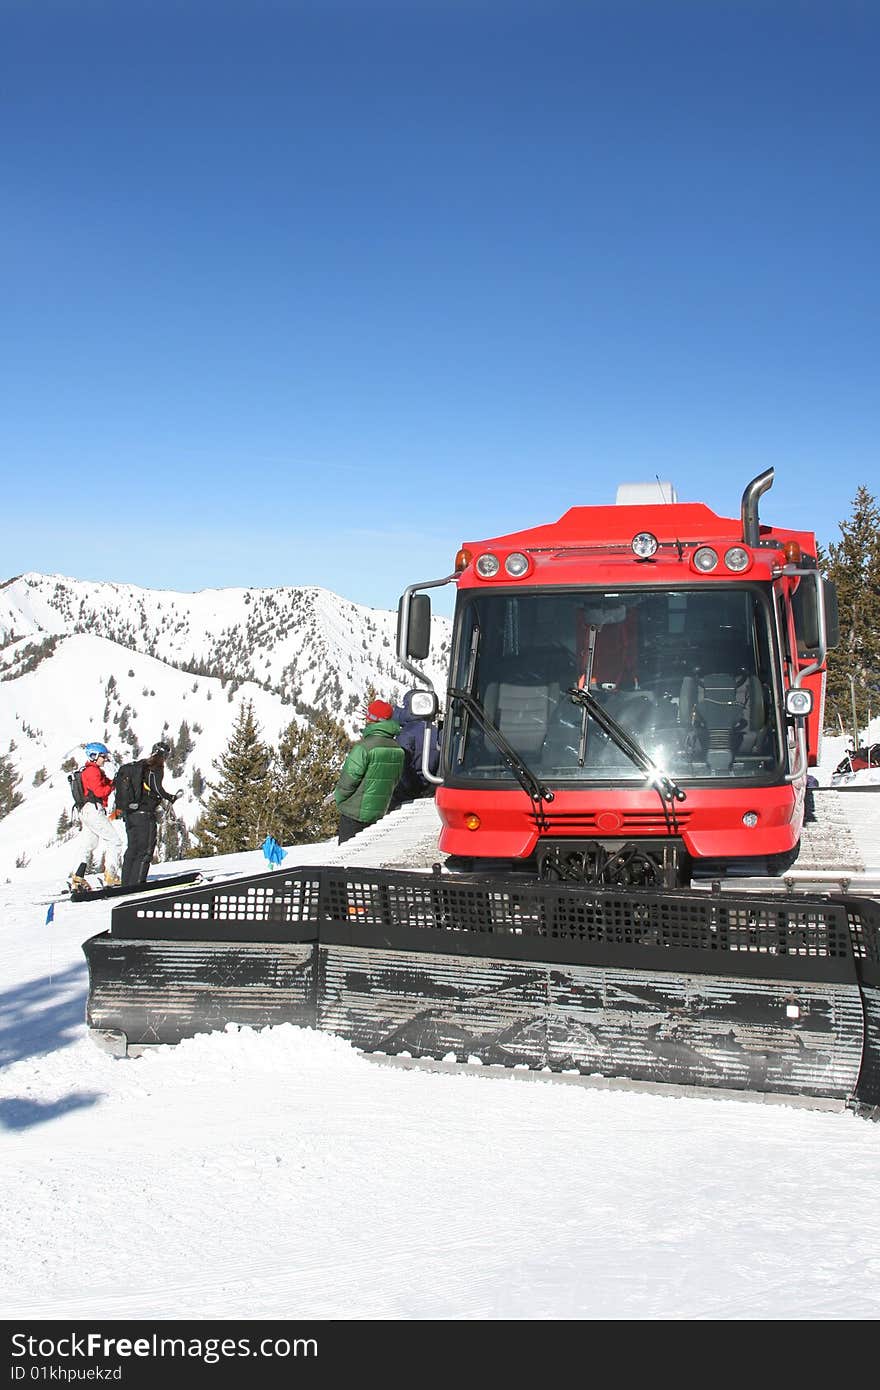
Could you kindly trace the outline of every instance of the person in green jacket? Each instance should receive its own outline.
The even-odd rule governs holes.
[[[343,765],[333,796],[339,810],[338,844],[343,843],[385,815],[404,766],[405,752],[395,740],[402,726],[392,718],[393,708],[388,702],[376,699],[368,706],[366,724],[361,738],[351,749]]]

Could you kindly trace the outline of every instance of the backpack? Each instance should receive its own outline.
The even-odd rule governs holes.
[[[128,812],[138,809],[143,796],[144,765],[143,760],[120,765],[114,780],[115,806],[124,817]]]
[[[81,810],[89,799],[84,789],[82,781],[82,771],[81,769],[68,774],[68,780],[74,805],[77,810]]]

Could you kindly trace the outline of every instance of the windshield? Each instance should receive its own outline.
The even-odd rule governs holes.
[[[589,591],[495,592],[464,596],[457,616],[458,640],[453,687],[468,691],[536,776],[549,783],[642,779],[645,775],[567,692],[573,687],[589,691],[665,773],[674,778],[766,778],[780,763],[779,728],[774,716],[770,611],[757,589],[711,587],[698,590],[603,592]],[[512,780],[512,774],[492,740],[459,703],[454,705],[450,716],[449,775],[488,780]]]

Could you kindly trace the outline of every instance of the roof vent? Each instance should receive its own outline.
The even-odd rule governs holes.
[[[658,478],[651,482],[625,483],[618,485],[615,505],[638,506],[677,503],[678,497],[674,485],[668,481],[662,481]]]

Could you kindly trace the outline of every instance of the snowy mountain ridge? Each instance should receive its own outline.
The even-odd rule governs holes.
[[[23,801],[0,821],[0,876],[53,862],[61,873],[70,853],[63,817],[72,809],[63,762],[82,755],[82,745],[91,738],[107,742],[118,763],[163,736],[180,749],[165,783],[185,791],[176,809],[190,830],[201,813],[205,782],[214,778],[214,762],[224,750],[243,701],[252,701],[265,741],[275,745],[290,721],[305,722],[311,709],[322,708],[340,718],[352,735],[360,728],[364,694],[370,685],[393,703],[414,683],[395,656],[396,613],[360,606],[320,588],[206,590],[192,595],[31,573],[0,584],[0,753],[10,757]],[[432,663],[424,664],[441,689],[445,685],[450,623],[442,616],[435,619]]]
[[[193,673],[256,683],[292,702],[337,713],[353,728],[362,691],[369,681],[379,690],[400,691],[413,682],[395,656],[396,613],[368,608],[316,587],[208,589],[193,593],[145,589],[132,585],[29,573],[5,582],[0,588],[0,654],[5,670],[11,670],[16,654],[10,650],[23,641],[89,633]],[[449,620],[435,619],[435,672],[441,682],[449,645]]]

